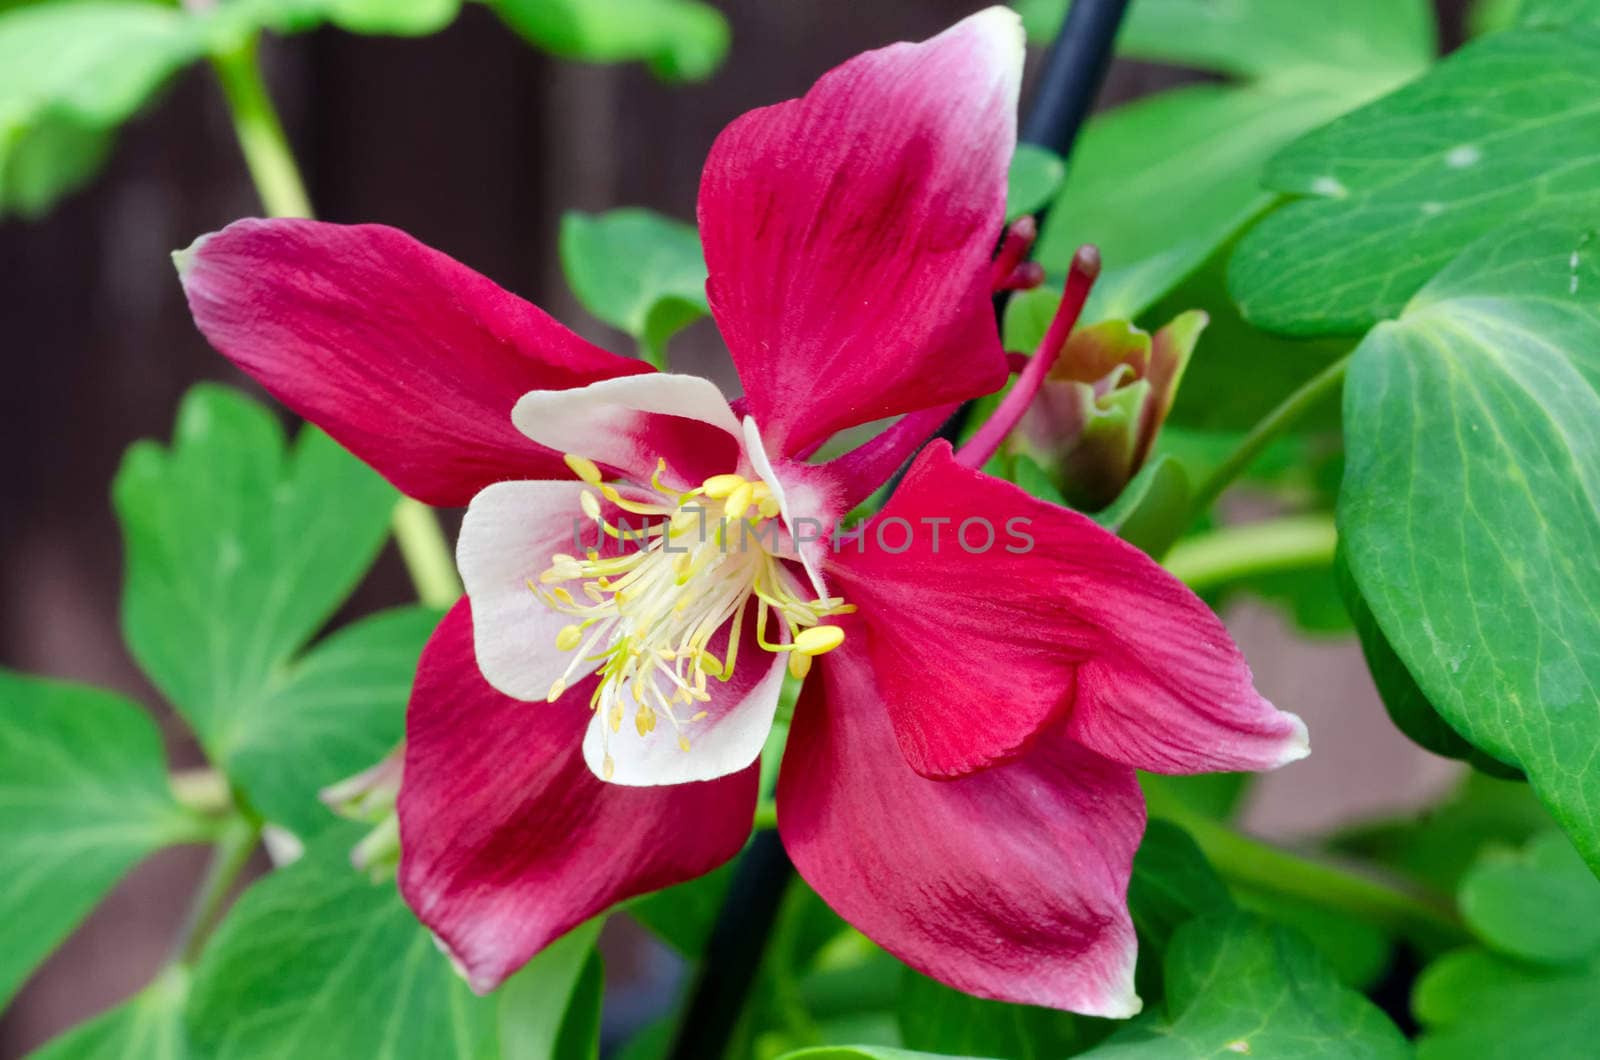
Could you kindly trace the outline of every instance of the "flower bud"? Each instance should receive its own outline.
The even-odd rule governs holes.
[[[1112,502],[1145,462],[1169,410],[1186,364],[1209,317],[1201,310],[1182,313],[1153,336],[1125,321],[1111,320],[1075,330],[1034,400],[1007,441],[1008,451],[1030,457],[1051,475],[1073,506],[1094,511]]]
[[[392,876],[399,864],[399,829],[396,804],[402,778],[404,751],[403,744],[369,769],[323,789],[320,795],[322,801],[339,816],[372,825],[371,831],[351,850],[352,865],[376,881]]]

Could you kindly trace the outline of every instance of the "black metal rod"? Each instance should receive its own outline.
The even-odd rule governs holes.
[[[1018,133],[1021,141],[1049,149],[1064,158],[1068,157],[1082,127],[1091,112],[1112,57],[1114,42],[1129,0],[1072,0],[1064,21],[1039,70],[1031,101]]]
[[[702,959],[688,1004],[681,1017],[670,1060],[722,1060],[758,971],[784,892],[795,872],[775,829],[758,833],[740,859]],[[1129,0],[1074,0],[1041,69],[1018,138],[1067,157],[1092,107],[1111,59],[1114,39]],[[944,430],[956,429],[969,409],[964,405]]]
[[[679,1021],[671,1060],[718,1060],[723,1056],[757,975],[763,953],[786,888],[795,871],[775,829],[759,832],[740,858],[699,967],[690,1000]]]

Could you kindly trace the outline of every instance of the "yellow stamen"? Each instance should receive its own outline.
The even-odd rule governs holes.
[[[821,622],[852,609],[839,598],[815,598],[793,557],[776,553],[777,534],[747,534],[781,515],[772,484],[737,474],[713,476],[691,491],[664,485],[668,466],[658,459],[647,495],[638,481],[613,484],[589,479],[586,458],[576,457],[567,463],[591,488],[580,491],[582,512],[617,543],[604,558],[596,548],[585,548],[582,558],[555,553],[548,569],[526,583],[541,603],[572,619],[554,635],[558,649],[572,653],[569,669],[550,689],[551,700],[564,696],[568,683],[592,668],[597,674],[588,705],[599,714],[603,776],[609,780],[615,768],[608,742],[621,734],[625,717],[639,739],[652,739],[664,718],[681,750],[690,751],[689,725],[705,720],[715,699],[708,682],[730,680],[735,672],[748,606],[757,606],[755,637],[764,650],[785,653],[787,670],[798,677],[809,671],[812,658],[842,644],[844,630]],[[637,527],[608,514],[619,510],[648,515]],[[711,643],[726,634],[726,645],[713,653]],[[775,622],[774,642],[767,642],[766,626]]]
[[[713,476],[705,481],[702,486],[705,496],[715,499],[727,498],[740,486],[747,482],[742,476],[735,474],[722,474]]]
[[[582,456],[568,453],[563,455],[563,459],[567,466],[583,481],[592,485],[598,485],[602,479],[601,473],[594,462]]]
[[[842,644],[845,638],[844,630],[838,626],[822,625],[804,630],[795,637],[793,645],[794,651],[809,656],[820,655],[832,650]]]
[[[753,485],[748,482],[743,482],[730,493],[725,502],[725,512],[728,519],[739,520],[751,506],[753,493]]]

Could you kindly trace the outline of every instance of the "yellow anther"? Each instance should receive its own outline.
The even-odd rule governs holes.
[[[584,491],[580,498],[580,506],[587,517],[594,520],[598,520],[602,517],[598,500],[592,492]]]
[[[620,732],[621,723],[624,715],[623,705],[619,702],[615,702],[608,714],[607,721],[613,733]]]
[[[748,482],[741,482],[728,496],[725,502],[725,512],[728,518],[736,520],[742,518],[751,505],[753,494],[753,485]]]
[[[779,503],[775,497],[768,495],[760,500],[757,506],[759,514],[764,518],[773,518],[779,515],[781,511]]]
[[[677,742],[680,749],[684,752],[689,752],[691,748],[690,742],[687,738],[680,735]]]
[[[653,731],[656,726],[656,716],[654,710],[647,706],[643,706],[635,713],[635,726],[638,733],[641,737]]]
[[[547,702],[553,703],[559,699],[563,694],[566,688],[565,680],[557,679],[552,685],[547,696]]]
[[[811,668],[812,662],[812,656],[795,651],[790,653],[788,659],[788,673],[797,680],[804,678]]]
[[[570,607],[575,605],[574,599],[569,591],[565,587],[558,586],[551,591],[551,595],[563,604]],[[531,582],[529,587],[532,588]]]
[[[718,657],[708,652],[701,652],[697,660],[700,670],[712,677],[719,678],[723,676],[724,669]]]
[[[691,722],[697,722],[705,719],[708,715],[707,711],[702,710],[695,713],[690,719]]]
[[[707,479],[702,485],[702,489],[707,497],[719,499],[728,497],[739,487],[746,484],[746,480],[742,476],[735,474],[720,474]]]
[[[613,778],[615,769],[614,762],[610,754],[608,752],[604,757],[602,767],[603,779],[608,781]]]
[[[564,455],[563,459],[567,466],[582,480],[592,485],[600,484],[602,477],[600,471],[594,462],[579,455],[569,453]]]
[[[832,650],[842,644],[845,638],[844,630],[837,626],[823,625],[804,630],[795,637],[793,644],[794,652],[808,656],[820,655]]]
[[[582,629],[577,625],[567,625],[557,632],[556,645],[559,650],[570,651],[578,646],[582,638]]]

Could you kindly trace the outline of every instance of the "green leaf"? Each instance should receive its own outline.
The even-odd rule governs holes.
[[[1026,453],[1005,454],[997,453],[990,463],[999,463],[1003,468],[1009,463],[1008,473],[999,477],[1007,477],[1026,492],[1037,498],[1065,507],[1069,504],[1048,473]]]
[[[1336,849],[1389,867],[1437,890],[1453,892],[1464,874],[1485,848],[1495,845],[1519,844],[1549,827],[1549,820],[1526,784],[1501,780],[1470,772],[1449,800],[1414,817],[1365,824],[1335,837],[1333,844]]]
[[[384,541],[397,494],[380,477],[321,433],[306,427],[291,450],[273,413],[229,389],[204,384],[190,392],[180,410],[171,449],[143,441],[128,450],[113,491],[126,545],[127,574],[122,611],[124,636],[148,675],[192,725],[211,759],[287,820],[305,824],[305,812],[284,806],[296,789],[300,805],[309,805],[317,787],[370,764],[396,738],[399,711],[425,621],[419,614],[377,620],[342,635],[299,663],[294,657],[323,625],[370,565]]]
[[[92,177],[109,151],[112,134],[175,72],[204,53],[205,39],[195,20],[175,9],[129,0],[83,0],[24,7],[0,13],[0,215],[37,216]]]
[[[271,1055],[313,1060],[365,1057],[474,1060],[497,1053],[497,1002],[474,997],[390,883],[373,884],[349,864],[348,851],[360,830],[340,828],[325,834],[301,860],[257,882],[239,899],[208,944],[194,974],[188,1021],[197,1049],[211,1060],[250,1060]]]
[[[189,1060],[194,1056],[184,1022],[184,1008],[189,986],[189,974],[182,966],[170,966],[152,983],[131,999],[52,1040],[30,1056],[30,1060]]]
[[[1097,522],[1157,558],[1164,554],[1185,529],[1186,515],[1190,502],[1190,481],[1182,464],[1167,455],[1157,454],[1133,478],[1114,502],[1094,516]]]
[[[1436,754],[1464,760],[1476,750],[1444,720],[1430,703],[1383,634],[1349,572],[1345,549],[1341,544],[1335,559],[1336,577],[1361,645],[1366,663],[1390,719],[1401,732],[1418,745]]]
[[[1600,1039],[1600,1009],[1593,1000],[1600,991],[1600,959],[1569,966],[1539,966],[1505,959],[1478,948],[1451,953],[1428,967],[1414,989],[1413,1010],[1426,1031],[1417,1044],[1417,1060],[1592,1060],[1595,1042]]]
[[[1058,155],[1042,147],[1025,143],[1018,143],[1008,173],[1008,185],[1006,219],[1008,223],[1028,214],[1035,213],[1055,196],[1066,176],[1066,165]]]
[[[29,975],[134,864],[161,846],[203,838],[199,825],[170,796],[160,735],[153,721],[137,706],[117,695],[82,686],[26,677],[0,670],[0,1008]]]
[[[1473,245],[1415,298],[1399,321],[1376,327],[1355,353],[1344,393],[1348,457],[1338,519],[1351,573],[1378,626],[1427,699],[1458,733],[1492,757],[1519,767],[1592,866],[1600,866],[1600,773],[1591,767],[1591,752],[1600,731],[1595,709],[1600,672],[1600,483],[1600,245],[1586,228],[1558,220],[1518,226]]]
[[[1522,30],[1492,35],[1465,46],[1416,82],[1297,141],[1274,159],[1264,178],[1270,188],[1305,197],[1270,215],[1245,236],[1232,260],[1228,282],[1246,318],[1263,327],[1295,334],[1352,334],[1399,312],[1413,294],[1467,245],[1498,228],[1562,210],[1576,215],[1600,210],[1600,130],[1595,101],[1600,95],[1600,27],[1572,27],[1562,30]]]
[[[1488,856],[1463,880],[1459,896],[1461,911],[1472,930],[1492,948],[1506,955],[1544,963],[1564,963],[1579,960],[1600,949],[1600,885],[1562,833],[1549,833],[1534,839],[1520,855]]]
[[[1204,338],[1189,363],[1168,418],[1168,425],[1216,431],[1247,432],[1305,383],[1355,347],[1349,338],[1294,339],[1266,332],[1244,321],[1226,288],[1226,266],[1236,240],[1229,239],[1180,284],[1143,312],[1139,322],[1153,327],[1190,308],[1201,307],[1210,317]],[[1331,399],[1296,422],[1293,430],[1298,434],[1335,430],[1339,425],[1339,403]]]
[[[1516,17],[1517,24],[1525,26],[1547,26],[1554,27],[1575,24],[1600,22],[1600,4],[1593,0],[1521,0]]]
[[[696,228],[642,208],[623,208],[595,216],[571,210],[563,218],[560,236],[561,261],[569,284],[585,309],[638,340],[643,357],[658,366],[664,365],[667,341],[679,330],[710,312],[705,295],[706,269]]]
[[[1295,898],[1264,890],[1240,889],[1239,904],[1275,923],[1287,926],[1301,933],[1332,965],[1341,981],[1359,990],[1370,989],[1390,967],[1393,950],[1391,939],[1384,930],[1360,917],[1332,908],[1320,901]]]
[[[1003,1060],[1040,1060],[1073,1055],[1085,1047],[1083,1019],[1068,1013],[1042,1008],[997,1002],[969,996],[906,968],[897,1002],[896,1015],[902,1043],[909,1048],[966,1056],[994,1057]]]
[[[1336,4],[1284,4],[1279,0],[1141,0],[1133,5],[1118,41],[1121,55],[1193,66],[1234,77],[1231,83],[1189,86],[1117,108],[1089,123],[1075,150],[1066,181],[1041,237],[1038,258],[1053,275],[1063,274],[1078,244],[1096,243],[1106,263],[1086,318],[1133,317],[1208,259],[1220,244],[1273,200],[1259,185],[1260,172],[1274,152],[1299,135],[1386,92],[1425,69],[1433,54],[1430,6],[1418,0],[1357,0]],[[1036,34],[1054,36],[1046,3],[1025,12]]]
[[[1172,822],[1152,817],[1135,856],[1129,887],[1129,908],[1143,945],[1163,949],[1179,926],[1200,915],[1234,908],[1227,888],[1188,833]]]
[[[270,28],[279,33],[298,32],[314,28],[326,22],[352,33],[375,35],[420,36],[432,34],[450,24],[459,12],[462,0],[223,0],[217,12],[219,22],[238,32],[251,32],[259,28]]]
[[[391,751],[403,738],[404,712],[420,652],[441,616],[424,607],[403,607],[375,614],[335,632],[286,669],[241,724],[236,753],[229,765],[230,776],[248,792],[254,810],[304,837],[332,824],[333,819],[314,796],[323,788],[361,771]]]
[[[1588,1058],[1600,1033],[1600,1019],[1593,1001],[1600,987],[1600,885],[1562,835],[1548,833],[1533,840],[1519,856],[1490,850],[1464,879],[1459,896],[1468,925],[1490,947],[1457,951],[1430,965],[1416,985],[1412,1007],[1426,1030],[1417,1053],[1426,1060],[1495,1060]]]
[[[956,1060],[948,1054],[937,1054],[879,1045],[850,1045],[846,1046],[826,1046],[802,1049],[782,1054],[778,1060]],[[992,1060],[992,1058],[962,1058],[962,1060]]]
[[[486,0],[508,25],[535,44],[559,57],[598,62],[645,61],[657,75],[670,80],[703,80],[721,64],[729,43],[728,23],[714,7],[691,0]]]
[[[1166,997],[1163,1011],[1150,1011],[1083,1056],[1105,1059],[1169,1060],[1237,1055],[1306,1058],[1404,1058],[1410,1054],[1403,1036],[1375,1005],[1340,983],[1334,970],[1312,946],[1293,931],[1245,913],[1221,911],[1192,920],[1176,930],[1166,957]]]
[[[498,1026],[502,1060],[574,1060],[598,1057],[604,967],[595,948],[604,917],[586,922],[548,946],[506,983],[499,993]]]
[[[1163,997],[1162,963],[1172,936],[1180,926],[1199,915],[1234,908],[1232,896],[1190,836],[1180,826],[1152,816],[1134,859],[1128,892],[1128,907],[1140,941],[1135,984],[1146,1005]],[[1142,785],[1152,778],[1141,777]]]

